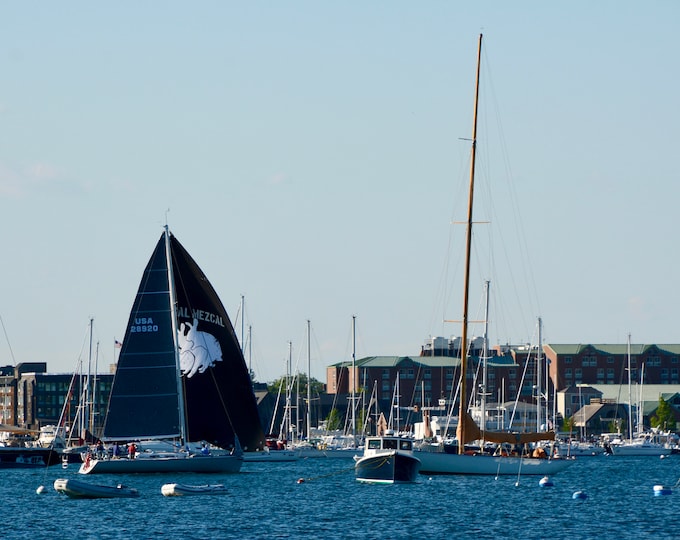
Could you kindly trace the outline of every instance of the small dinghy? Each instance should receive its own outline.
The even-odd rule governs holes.
[[[66,495],[72,498],[83,498],[87,499],[104,498],[116,498],[137,497],[139,494],[137,490],[120,484],[115,486],[99,485],[72,479],[57,479],[54,483],[54,488],[58,493]]]
[[[174,483],[170,483],[168,484],[164,484],[161,488],[162,495],[167,496],[183,496],[192,495],[215,494],[222,494],[228,492],[223,484],[201,485],[190,485]]]

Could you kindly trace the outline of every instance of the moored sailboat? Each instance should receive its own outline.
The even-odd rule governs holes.
[[[230,320],[218,296],[197,264],[166,226],[145,269],[132,309],[121,349],[101,438],[106,442],[118,443],[135,441],[139,450],[128,457],[121,455],[102,459],[89,456],[80,468],[81,473],[191,472],[234,473],[239,471],[243,461],[242,450],[255,450],[264,446],[264,437],[247,367]]]
[[[456,433],[457,443],[457,453],[449,453],[443,444],[422,444],[414,453],[421,462],[421,473],[487,475],[510,474],[530,474],[551,475],[567,467],[572,462],[562,459],[556,459],[549,453],[536,448],[536,457],[519,455],[513,456],[501,451],[503,446],[498,446],[499,452],[495,455],[484,452],[466,451],[466,444],[476,441],[519,446],[521,451],[531,443],[539,443],[543,441],[555,441],[555,432],[516,433],[487,431],[485,424],[481,430],[467,411],[468,317],[473,215],[478,106],[482,42],[482,37],[480,33],[478,46],[471,157],[466,229],[466,250],[465,257],[462,329],[460,344],[460,388],[458,421]]]

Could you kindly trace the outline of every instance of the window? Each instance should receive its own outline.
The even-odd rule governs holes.
[[[571,364],[572,362],[572,357],[570,356],[566,356],[564,360],[564,363],[567,364]]]
[[[382,374],[382,379],[388,379],[390,378],[390,374],[388,369],[383,369]]]
[[[384,439],[383,442],[383,448],[386,449],[397,449],[397,442],[399,441],[392,439]]]
[[[431,379],[431,371],[430,369],[426,369],[425,371],[424,369],[424,379]]]
[[[453,379],[453,370],[451,369],[447,369],[446,372],[446,379]]]

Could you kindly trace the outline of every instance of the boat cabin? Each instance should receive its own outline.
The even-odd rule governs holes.
[[[371,450],[394,450],[413,451],[413,441],[409,439],[405,439],[397,437],[373,437],[367,439],[366,449]]]

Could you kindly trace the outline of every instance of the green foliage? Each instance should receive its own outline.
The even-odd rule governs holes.
[[[671,405],[662,398],[664,397],[660,397],[658,407],[656,411],[656,415],[650,418],[650,423],[652,427],[659,428],[664,430],[669,429],[674,430],[676,426],[675,416]]]
[[[326,420],[326,426],[328,431],[332,431],[340,429],[341,425],[341,416],[339,412],[336,408],[332,408]]]
[[[291,389],[294,394],[298,388],[301,395],[307,395],[307,375],[300,373],[296,375],[299,380],[299,386],[297,380],[289,379],[288,383],[293,385]],[[268,384],[268,389],[271,393],[278,394],[280,386],[281,388],[281,393],[285,395],[287,382],[285,376],[284,376]],[[325,392],[325,385],[321,382],[312,377],[310,380],[311,382],[311,394],[314,396]]]
[[[561,430],[564,432],[569,432],[569,433],[573,432],[575,420],[573,416],[564,419],[563,422]]]

